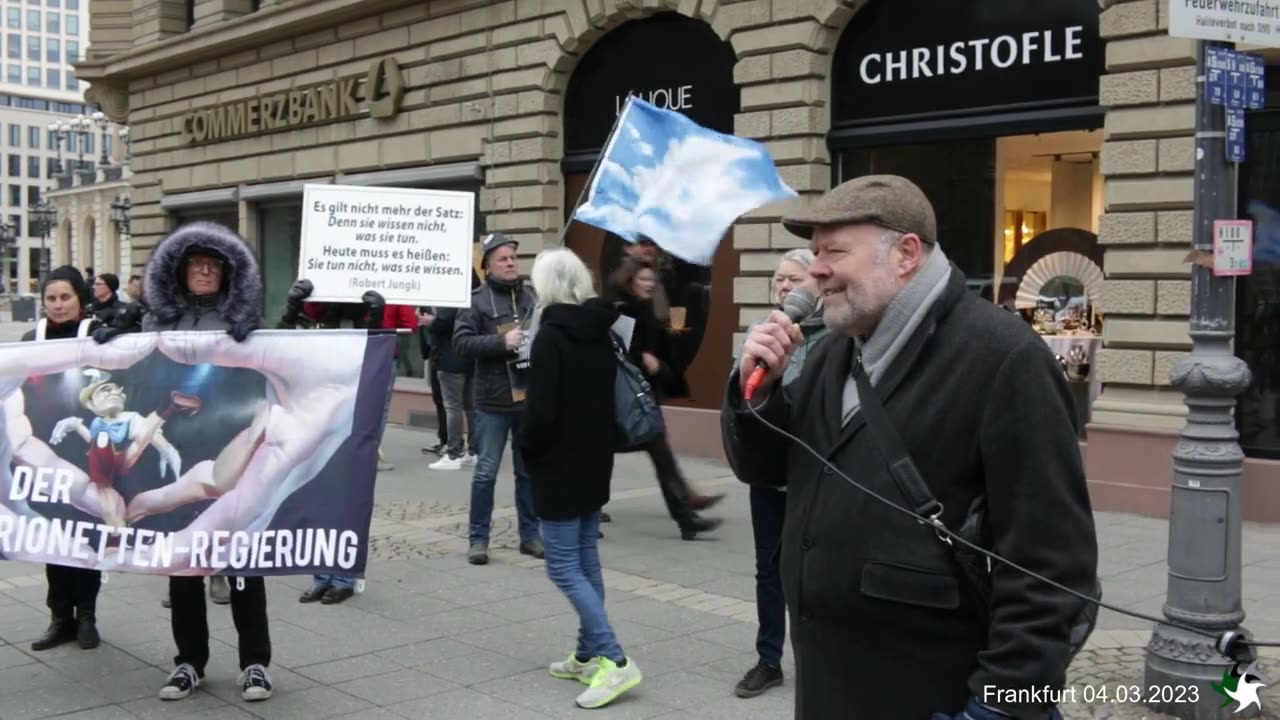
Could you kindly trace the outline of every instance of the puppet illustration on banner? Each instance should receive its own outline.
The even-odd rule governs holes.
[[[361,577],[365,568],[382,413],[390,389],[394,336],[338,330],[298,332],[258,331],[242,344],[222,332],[129,334],[102,345],[90,339],[0,344],[0,557],[12,560],[164,575],[276,575],[336,572]]]

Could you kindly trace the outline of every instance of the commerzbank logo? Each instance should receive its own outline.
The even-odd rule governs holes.
[[[1259,671],[1256,660],[1241,671],[1239,663],[1224,671],[1222,682],[1210,682],[1213,689],[1226,698],[1221,707],[1226,707],[1234,702],[1239,704],[1233,713],[1239,713],[1251,706],[1257,706],[1258,710],[1262,709],[1261,702],[1258,694],[1261,689],[1269,685],[1273,682]]]
[[[401,68],[393,57],[385,57],[371,62],[366,73],[254,96],[226,103],[189,110],[180,120],[180,134],[185,145],[222,141],[361,117],[388,119],[398,115],[405,95],[405,82]]]

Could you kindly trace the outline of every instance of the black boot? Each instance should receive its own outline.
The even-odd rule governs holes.
[[[77,639],[77,630],[75,620],[71,617],[62,617],[54,616],[50,625],[43,635],[32,643],[32,651],[43,651]]]
[[[78,643],[81,649],[95,649],[100,643],[100,636],[96,628],[96,617],[92,614],[81,614],[77,619],[77,637]]]
[[[680,523],[681,534],[683,540],[690,541],[695,540],[698,534],[712,531],[719,527],[722,522],[720,518],[705,518],[700,516],[695,513],[690,513],[684,521]]]

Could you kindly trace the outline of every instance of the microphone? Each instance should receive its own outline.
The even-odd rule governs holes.
[[[785,297],[781,309],[793,323],[798,323],[812,315],[817,307],[817,297],[809,290],[802,287],[793,290]],[[762,362],[758,362],[748,379],[744,387],[744,396],[749,402],[764,379],[769,368]]]

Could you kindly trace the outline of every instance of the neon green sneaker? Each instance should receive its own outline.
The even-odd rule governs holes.
[[[603,707],[611,703],[623,694],[639,685],[642,681],[642,675],[635,662],[628,657],[625,666],[619,667],[610,659],[602,657],[596,660],[599,664],[599,669],[591,679],[589,688],[577,697],[578,706],[585,709],[594,709]]]
[[[599,658],[593,658],[584,663],[578,660],[575,653],[571,653],[566,660],[551,663],[548,670],[552,676],[561,679],[576,680],[585,684],[590,684],[592,678],[599,669]]]

